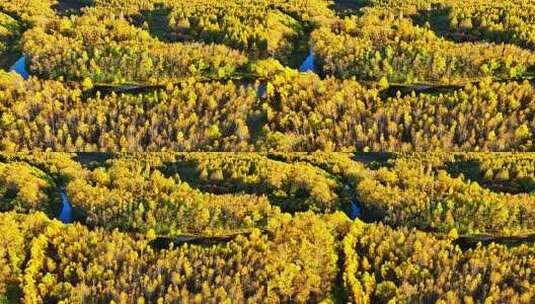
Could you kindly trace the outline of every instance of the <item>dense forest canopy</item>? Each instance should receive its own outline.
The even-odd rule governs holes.
[[[378,304],[412,303],[535,303],[535,153],[535,69],[535,2],[529,0],[0,0],[0,303],[362,303]]]
[[[392,83],[433,83],[446,84],[471,82],[486,77],[501,79],[532,77],[534,72],[534,49],[530,42],[535,32],[531,22],[535,17],[532,0],[494,1],[487,0],[475,1],[443,0],[379,0],[357,1],[365,5],[357,15],[346,17],[329,26],[321,27],[312,33],[312,41],[325,73],[345,78],[354,77],[365,80],[386,80]]]
[[[31,79],[25,82],[12,73],[0,72],[0,133],[2,150],[104,151],[339,151],[533,151],[535,128],[533,78],[535,70],[534,29],[532,25],[535,14],[530,1],[522,0],[468,2],[456,0],[358,0],[336,1],[224,0],[135,0],[121,1],[75,0],[24,1],[24,5],[0,0],[0,66],[6,69],[23,54]],[[312,73],[297,71],[302,62],[312,63]]]
[[[502,245],[493,244],[488,246],[481,246],[463,251],[452,242],[451,238],[438,238],[431,234],[407,228],[395,229],[379,224],[371,224],[365,225],[360,222],[355,222],[343,242],[346,259],[344,266],[344,284],[348,288],[351,300],[355,303],[394,303],[398,302],[415,303],[493,303],[512,302],[516,303],[532,303],[534,295],[534,282],[532,272],[535,261],[535,252],[533,247],[524,245],[512,248]]]
[[[0,154],[0,227],[4,233],[0,234],[0,301],[43,303],[79,300],[94,303],[167,303],[182,302],[205,303],[236,302],[269,303],[339,303],[348,301],[358,303],[478,303],[499,302],[532,303],[535,299],[534,288],[535,254],[534,191],[533,154],[437,153],[400,154],[340,153],[168,153],[84,153],[80,154],[40,153]],[[72,210],[73,225],[57,221],[65,211],[65,202]]]
[[[0,73],[0,96],[4,97],[0,105],[0,148],[5,151],[36,150],[69,151],[268,151],[431,151],[532,151],[535,126],[535,91],[530,83],[503,83],[487,80],[455,91],[437,94],[413,94],[384,97],[377,87],[367,87],[353,80],[341,80],[331,77],[324,79],[310,73],[300,73],[289,69],[277,72],[273,79],[247,87],[233,81],[221,82],[197,82],[194,78],[141,93],[111,92],[104,94],[87,91],[81,84],[66,84],[60,81],[31,79],[26,81],[13,73]],[[265,87],[265,94],[260,98],[256,92]]]

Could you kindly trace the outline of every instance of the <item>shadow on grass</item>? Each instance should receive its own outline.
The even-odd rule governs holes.
[[[139,27],[141,27],[146,23],[149,32],[151,36],[165,42],[174,42],[186,40],[187,39],[181,39],[179,34],[175,32],[169,25],[168,21],[171,13],[171,9],[159,3],[153,10],[141,10],[139,15],[134,18],[134,24]]]
[[[535,181],[529,178],[500,180],[495,178],[489,179],[485,178],[485,173],[483,170],[479,161],[472,159],[462,160],[452,162],[448,162],[445,164],[446,170],[451,176],[456,177],[460,176],[461,174],[466,178],[477,183],[483,187],[495,192],[501,192],[513,194],[529,193],[535,190]]]
[[[535,46],[527,40],[517,38],[517,34],[510,30],[506,30],[498,31],[483,27],[477,24],[473,25],[472,29],[467,29],[459,27],[452,27],[450,21],[451,7],[447,7],[442,5],[434,5],[428,10],[419,10],[417,15],[411,17],[414,23],[421,26],[429,25],[431,30],[435,32],[436,35],[447,40],[459,43],[468,42],[478,42],[501,43],[512,44],[525,49],[533,49]]]
[[[81,9],[83,8],[91,5],[93,1],[91,0],[59,0],[58,3],[52,6],[52,9],[56,11],[56,13],[62,16],[79,15],[81,15]]]
[[[355,13],[359,10],[364,7],[369,6],[369,1],[365,0],[335,0],[333,6],[332,4],[331,9],[335,11],[338,14],[344,15],[347,14],[351,14]]]

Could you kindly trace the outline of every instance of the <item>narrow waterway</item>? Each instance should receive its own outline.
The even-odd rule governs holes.
[[[353,220],[354,220],[360,217],[361,215],[361,211],[360,207],[358,207],[356,203],[352,201],[351,204],[350,218]]]
[[[315,73],[315,56],[312,50],[311,49],[308,56],[307,56],[302,64],[299,69],[300,72],[308,72],[310,71]]]
[[[361,217],[361,211],[360,204],[358,203],[354,189],[350,186],[346,184],[344,187],[347,192],[348,193],[351,200],[351,207],[349,211],[348,215],[350,219],[354,220]]]
[[[64,224],[73,223],[72,208],[71,204],[65,192],[61,190],[60,194],[61,196],[62,208],[59,217],[59,218]]]
[[[26,61],[26,57],[23,55],[11,66],[10,71],[13,71],[19,74],[22,78],[26,80],[29,78],[29,74],[27,70]]]
[[[261,83],[257,90],[257,97],[260,98],[264,97],[264,96],[266,92],[267,87],[266,83]]]

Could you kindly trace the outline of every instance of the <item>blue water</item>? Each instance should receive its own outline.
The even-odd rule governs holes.
[[[299,69],[300,72],[306,72],[310,71],[315,72],[315,65],[314,60],[315,62],[315,57],[313,51],[311,50],[309,54],[306,58],[302,64]]]
[[[25,78],[25,80],[29,78],[29,74],[26,67],[26,60],[25,56],[22,56],[11,66],[10,71],[14,71],[20,75],[21,75],[24,80]]]
[[[360,217],[361,213],[361,209],[353,202],[352,201],[351,207],[350,218],[353,220]]]
[[[72,207],[65,192],[61,192],[60,195],[61,195],[62,207],[61,214],[60,212],[59,218],[62,222],[67,224],[73,222],[72,215]]]
[[[266,93],[267,87],[266,83],[262,83],[259,87],[257,91],[257,97],[260,98],[264,97],[265,93]]]

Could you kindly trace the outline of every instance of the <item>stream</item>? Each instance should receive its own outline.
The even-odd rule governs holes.
[[[353,200],[351,203],[350,217],[353,221],[361,216],[361,210]]]
[[[349,194],[351,201],[351,208],[350,208],[348,216],[349,216],[351,220],[354,220],[361,217],[361,210],[359,202],[356,200],[356,196],[355,192],[353,188],[346,184],[344,187]]]
[[[13,71],[19,74],[25,80],[27,80],[29,77],[29,72],[27,71],[26,62],[26,58],[23,54],[10,68],[10,71]]]
[[[61,197],[62,207],[60,214],[59,213],[59,218],[63,223],[68,224],[73,222],[72,209],[71,203],[70,202],[64,190],[60,192]]]
[[[62,208],[58,218],[61,221],[66,224],[73,222],[72,207],[70,202],[64,190],[61,190],[60,195],[61,196]],[[27,70],[26,61],[26,57],[23,55],[11,66],[10,71],[13,71],[17,73],[25,80],[29,79],[29,74]]]
[[[311,49],[308,56],[307,56],[302,64],[299,69],[300,72],[307,72],[311,71],[311,72],[315,73],[315,56],[312,50],[313,49]]]

